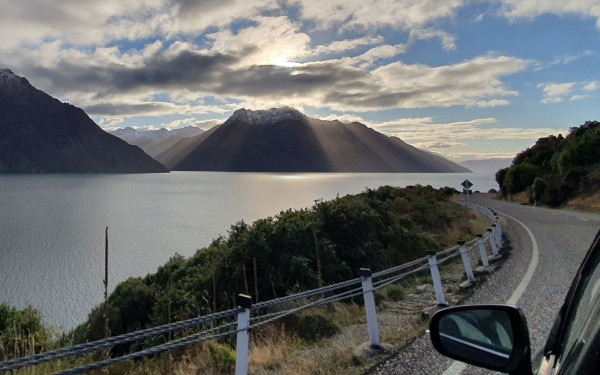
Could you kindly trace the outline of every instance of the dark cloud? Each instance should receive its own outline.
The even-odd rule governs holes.
[[[317,94],[332,103],[345,102],[356,104],[363,100],[362,106],[370,105],[378,100],[376,96],[364,100],[366,92],[378,90],[369,83],[368,73],[337,61],[307,64],[293,68],[270,65],[255,65],[244,67],[237,66],[245,57],[253,53],[254,49],[247,49],[239,53],[223,54],[204,54],[187,50],[172,55],[158,54],[146,60],[143,65],[134,67],[114,64],[101,67],[86,65],[64,59],[52,68],[33,66],[26,70],[28,75],[35,80],[50,82],[52,91],[55,95],[66,96],[73,92],[83,92],[92,93],[97,101],[103,102],[103,98],[116,96],[120,94],[156,91],[185,90],[201,94],[216,94],[226,96],[237,96],[257,98],[291,97],[303,97]],[[100,104],[86,107],[91,113],[117,114],[119,104]],[[140,105],[125,111],[128,113],[141,111],[145,106]],[[147,104],[146,109],[154,111],[156,107],[152,104]],[[347,91],[361,92],[358,94],[346,94]]]
[[[268,97],[284,95],[291,97],[306,95],[317,91],[323,93],[334,85],[349,84],[353,80],[366,78],[366,74],[355,69],[349,68],[339,64],[331,63],[329,64],[309,64],[296,68],[289,68],[271,65],[253,66],[239,70],[230,71],[220,79],[216,88],[217,93],[226,95],[263,96]]]
[[[130,67],[123,65],[110,65],[103,67],[84,65],[78,65],[72,62],[63,60],[52,68],[34,66],[30,68],[32,76],[52,82],[52,88],[63,94],[73,91],[95,92],[98,98],[112,94],[116,91],[126,93],[143,89],[190,88],[201,89],[205,82],[209,84],[215,79],[224,68],[238,61],[240,57],[235,55],[213,54],[209,55],[188,51],[183,51],[174,56],[156,56],[149,59],[142,66]]]
[[[177,7],[177,16],[181,17],[186,18],[197,16],[198,13],[202,12],[206,12],[213,9],[221,9],[225,8],[230,7],[235,4],[233,0],[204,0],[200,1],[196,0],[174,0],[171,2],[171,6]]]

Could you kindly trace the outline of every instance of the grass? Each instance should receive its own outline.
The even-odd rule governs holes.
[[[567,207],[570,208],[583,211],[595,213],[600,213],[600,193],[596,193],[588,196],[582,196],[575,198],[571,200],[567,203]]]

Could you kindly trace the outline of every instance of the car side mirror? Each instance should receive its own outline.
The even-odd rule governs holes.
[[[429,325],[430,337],[433,345],[437,351],[446,356],[463,362],[488,369],[513,374],[532,374],[529,335],[525,317],[520,309],[506,305],[468,305],[449,308],[436,312],[432,317]]]

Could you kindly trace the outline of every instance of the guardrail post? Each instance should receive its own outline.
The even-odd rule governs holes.
[[[250,309],[252,305],[252,300],[250,296],[242,294],[238,294],[236,301],[237,305],[244,309],[238,313],[238,322],[237,329],[238,329],[236,345],[236,364],[235,375],[246,375],[248,368],[249,341],[248,328],[250,324]]]
[[[498,249],[495,240],[494,235],[491,228],[489,228],[488,230],[487,228],[489,242],[492,249],[493,256],[498,256]]]
[[[503,247],[502,246],[502,229],[500,224],[498,220],[495,223],[495,235],[499,248]]]
[[[483,236],[482,234],[476,234],[481,258],[482,264],[485,267],[489,267],[489,264],[486,252]]]
[[[429,266],[431,272],[433,284],[436,296],[438,306],[446,306],[445,298],[444,295],[440,276],[437,261],[436,256],[434,251],[427,251]]]
[[[492,224],[492,231],[494,239],[499,250],[502,246],[502,244],[500,235],[498,233],[498,228],[497,224]]]
[[[466,249],[465,245],[465,241],[458,241],[459,248],[461,256],[465,269],[466,274],[469,281],[474,282],[475,278],[472,269],[469,256]]]
[[[367,319],[370,347],[373,349],[379,349],[380,345],[378,329],[378,326],[372,282],[372,273],[370,269],[366,268],[361,268],[359,271],[359,275],[362,279],[362,285],[364,302]]]

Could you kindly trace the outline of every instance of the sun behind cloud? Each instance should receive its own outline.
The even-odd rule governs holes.
[[[299,63],[293,62],[288,60],[287,56],[283,55],[279,55],[268,62],[272,65],[274,65],[284,67],[295,67],[301,64]]]

